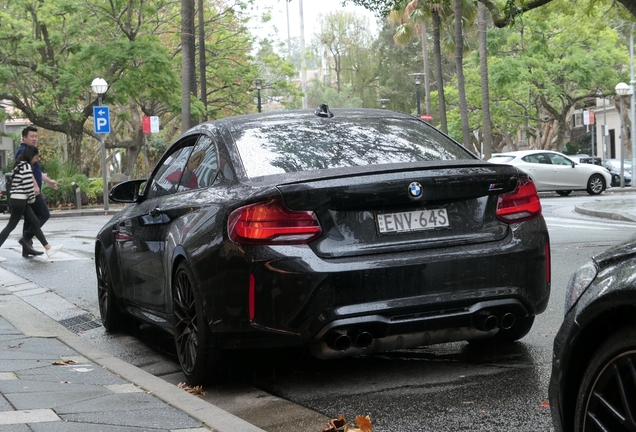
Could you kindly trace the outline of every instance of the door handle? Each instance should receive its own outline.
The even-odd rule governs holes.
[[[154,218],[158,217],[162,212],[160,208],[159,207],[155,207],[150,211],[150,215]]]

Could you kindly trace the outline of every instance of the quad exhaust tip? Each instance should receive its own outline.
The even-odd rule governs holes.
[[[346,334],[336,334],[333,338],[331,345],[334,350],[341,352],[348,350],[351,346],[351,337]]]
[[[496,315],[487,315],[478,315],[477,318],[476,327],[481,330],[488,332],[494,330],[498,327],[499,321]]]
[[[353,332],[352,330],[346,333],[342,333],[336,332],[331,335],[328,340],[328,345],[333,349],[339,352],[343,352],[351,348],[352,344],[357,348],[362,349],[366,349],[373,343],[374,337],[371,333],[364,331]]]
[[[507,330],[511,328],[512,328],[516,321],[516,316],[512,313],[505,313],[501,319],[501,323],[500,325],[502,329]]]
[[[372,334],[368,332],[361,332],[356,336],[355,341],[356,348],[365,349],[370,346],[374,339]]]
[[[363,350],[371,346],[375,338],[371,332],[352,329],[346,330],[342,330],[332,332],[327,341],[327,345],[337,352],[344,352],[348,350],[353,346],[356,348]],[[490,332],[499,328],[503,330],[507,330],[513,327],[516,321],[516,317],[514,313],[506,312],[500,318],[494,314],[480,314],[476,316],[475,327],[481,331]]]

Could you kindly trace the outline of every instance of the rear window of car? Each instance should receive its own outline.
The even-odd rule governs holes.
[[[514,156],[505,156],[501,155],[503,156],[494,156],[489,159],[488,158],[488,162],[495,163],[506,163],[512,161],[514,158]]]
[[[233,136],[247,174],[249,178],[271,175],[324,169],[399,163],[442,160],[475,159],[477,158],[457,143],[436,130],[417,120],[390,118],[349,119],[345,118],[319,119],[288,119],[288,118],[243,125],[233,131]]]

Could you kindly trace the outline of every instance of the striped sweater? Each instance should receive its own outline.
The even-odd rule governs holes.
[[[24,199],[31,203],[35,202],[35,193],[33,176],[33,172],[30,164],[25,161],[21,161],[13,170],[10,194],[11,199]]]

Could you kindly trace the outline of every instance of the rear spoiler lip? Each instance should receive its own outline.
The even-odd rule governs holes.
[[[494,174],[500,174],[507,171],[510,175],[525,176],[522,172],[516,168],[509,165],[489,163],[481,160],[453,160],[443,161],[435,160],[437,161],[416,162],[396,164],[369,165],[365,166],[340,168],[333,168],[321,170],[306,171],[293,173],[286,173],[257,177],[245,181],[246,184],[254,186],[273,185],[287,185],[300,184],[313,181],[330,180],[346,177],[351,177],[366,176],[370,174],[383,174],[416,171],[426,171],[443,169],[482,168],[488,169]]]

